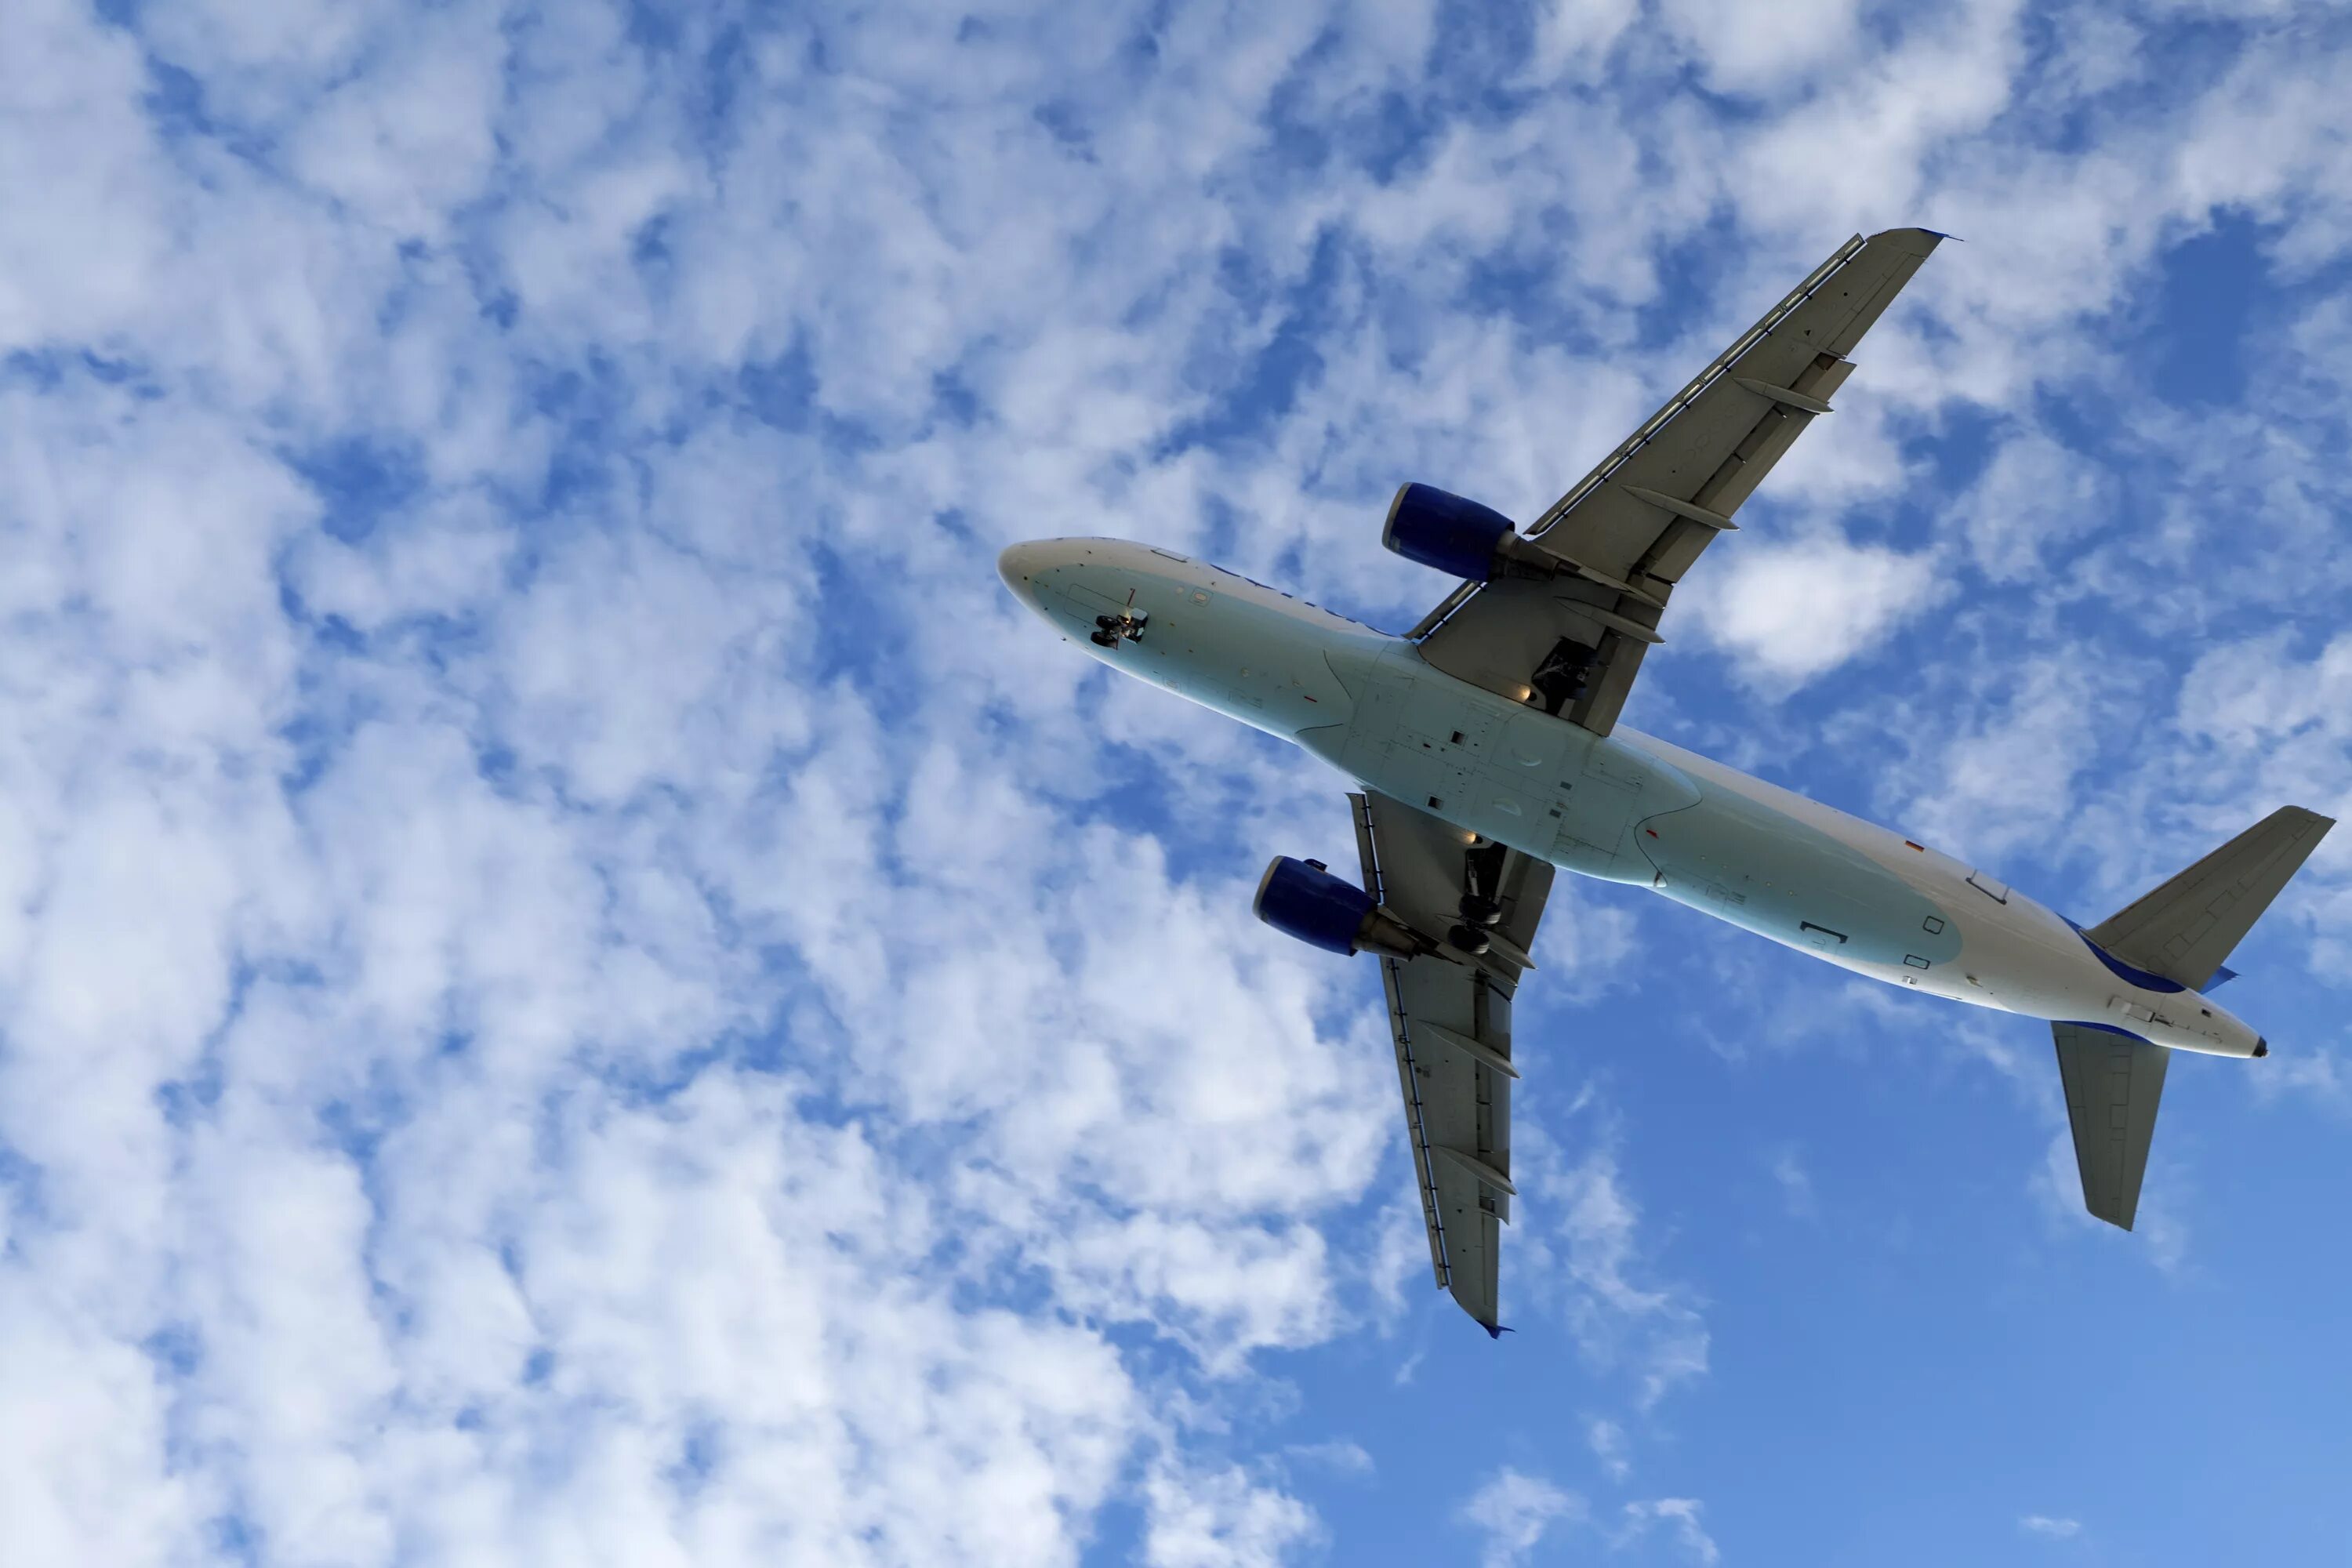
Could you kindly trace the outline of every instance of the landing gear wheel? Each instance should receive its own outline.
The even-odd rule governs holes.
[[[1490,939],[1485,931],[1467,925],[1455,925],[1448,931],[1448,942],[1466,953],[1475,956],[1485,954],[1491,946]]]
[[[1462,921],[1465,924],[1472,927],[1490,929],[1499,925],[1502,916],[1502,911],[1497,902],[1475,894],[1465,894],[1460,900],[1459,909]]]
[[[1114,647],[1122,640],[1140,642],[1148,616],[1129,611],[1118,614],[1097,616],[1095,620],[1097,630],[1090,636],[1090,641],[1106,648]]]

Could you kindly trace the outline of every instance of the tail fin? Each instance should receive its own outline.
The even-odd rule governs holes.
[[[2200,991],[2214,982],[2231,952],[2323,838],[2335,821],[2297,806],[2278,810],[2085,933],[2101,948],[2128,963]]]
[[[2291,805],[2273,814],[2085,933],[2101,950],[2132,965],[2200,992],[2231,976],[2223,962],[2334,825],[2333,820]],[[2133,1226],[2170,1051],[2109,1025],[2059,1022],[2053,1028],[2086,1209],[2094,1215],[2127,1230]]]

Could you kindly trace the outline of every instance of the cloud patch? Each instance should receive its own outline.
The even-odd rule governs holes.
[[[1731,660],[1738,680],[1754,690],[1781,694],[1805,685],[1870,650],[1947,592],[1933,554],[1856,543],[1840,535],[1780,543],[1738,542],[1711,552],[1676,602],[1677,619]]]
[[[0,1558],[11,1562],[631,1560],[1272,1563],[1353,1549],[1315,1497],[1426,1436],[1380,1426],[1318,1452],[1281,1369],[1391,1361],[1419,1371],[1381,1401],[1461,1396],[1408,1189],[1381,1007],[1361,970],[1266,942],[1246,916],[1248,876],[1272,851],[1348,853],[1335,777],[1159,694],[1111,688],[1003,603],[988,563],[1010,538],[1104,531],[1162,539],[1403,626],[1444,590],[1377,551],[1379,505],[1401,478],[1431,477],[1531,515],[1846,231],[1915,217],[1963,231],[1873,342],[1869,451],[1826,466],[1888,519],[1872,541],[1750,528],[1711,551],[1666,632],[1731,654],[1750,689],[1802,700],[1694,714],[1755,744],[1783,711],[1916,743],[1895,784],[1958,836],[2053,864],[2084,815],[2191,838],[2264,794],[2342,787],[2341,307],[2297,315],[2268,401],[2170,424],[2108,360],[2112,325],[2178,237],[2242,205],[2284,278],[2324,279],[2345,247],[2340,34],[2200,20],[2189,99],[2117,89],[2158,76],[2168,39],[2036,18],[1998,4],[1879,28],[1833,2],[1766,35],[1705,2],[1550,5],[1532,26],[1438,26],[1428,7],[687,13],[649,5],[107,7],[0,5],[1,131],[0,659]],[[1663,1281],[1631,1156],[1655,1128],[1547,1157],[1565,1114],[1531,1089],[1518,1132],[1532,1174],[1507,1285],[1625,1387],[1649,1441],[1709,1355],[1699,1289]],[[1656,991],[1643,923],[1607,900],[1557,903],[1544,958],[1559,1005],[1708,1024],[1708,997]],[[1960,562],[2002,582],[1969,670],[1906,716],[1832,680],[1939,605]],[[2055,753],[2113,701],[2158,715],[2202,637],[2172,724],[2200,765],[2086,778]],[[2159,672],[2078,689],[2050,669],[2048,563],[2085,562],[2067,601],[2187,631],[2154,653],[2095,616],[2065,635]],[[1469,1523],[1498,1562],[1531,1558],[1589,1508],[1550,1479],[1507,1469],[1478,1490]],[[1955,538],[1946,438],[2032,427],[2073,412],[2063,454],[2001,447]],[[2074,453],[2165,490],[2144,534],[2107,487],[2065,488]],[[1695,1555],[1698,1505],[1660,1498],[1610,1523]],[[2322,933],[2352,931],[2336,839],[2305,910]],[[1497,1393],[1479,1418],[1538,1436],[1546,1415]],[[2155,537],[2172,586],[2114,563]]]
[[[2052,1540],[2069,1540],[2078,1535],[2082,1529],[2081,1523],[2073,1518],[2050,1516],[2039,1514],[2028,1514],[2018,1519],[2019,1528],[2026,1533]]]
[[[1459,1506],[1457,1519],[1481,1533],[1480,1568],[1518,1568],[1558,1522],[1580,1522],[1589,1513],[1584,1500],[1542,1479],[1507,1466],[1498,1471]]]

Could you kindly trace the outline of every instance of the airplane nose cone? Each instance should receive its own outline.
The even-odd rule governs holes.
[[[1051,549],[1041,541],[1013,543],[1000,553],[997,567],[1000,576],[1012,593],[1033,610],[1039,609],[1038,592],[1033,578],[1050,564]]]

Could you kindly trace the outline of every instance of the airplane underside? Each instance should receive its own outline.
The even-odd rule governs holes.
[[[1382,528],[1390,550],[1457,579],[1454,590],[1404,637],[1391,637],[1181,553],[1101,538],[1038,542],[1007,548],[998,568],[1013,593],[1094,658],[1309,750],[1363,787],[1350,795],[1359,874],[1278,855],[1261,879],[1255,909],[1270,926],[1337,954],[1372,953],[1381,973],[1435,1279],[1488,1331],[1497,1331],[1499,1227],[1509,1216],[1513,998],[1528,972],[1556,868],[1639,887],[1847,970],[1900,987],[2051,1021],[2088,1212],[2130,1228],[2170,1052],[2261,1057],[2267,1042],[2210,998],[2232,948],[2333,825],[2318,814],[2285,806],[2097,926],[2078,927],[1979,867],[1617,722],[1675,588],[1765,475],[1851,376],[1851,351],[1937,244],[1937,235],[1904,228],[1847,242],[1539,517],[1525,534],[1492,509],[1423,484],[1401,486]]]

